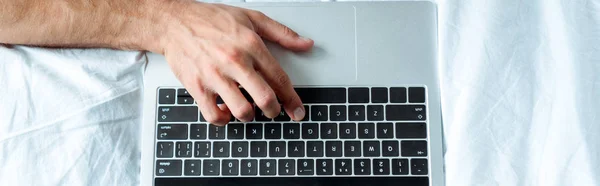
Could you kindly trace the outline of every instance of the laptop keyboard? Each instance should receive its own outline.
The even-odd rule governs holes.
[[[295,88],[305,105],[306,117],[300,122],[291,121],[289,116],[283,111],[273,119],[266,118],[259,108],[255,106],[255,119],[251,122],[241,123],[233,117],[228,125],[221,127],[209,124],[205,121],[193,99],[183,87],[162,87],[158,90],[155,167],[155,177],[199,177],[248,176],[328,176],[428,176],[428,139],[426,103],[426,87],[339,87]],[[248,100],[253,101],[246,92],[241,89]]]

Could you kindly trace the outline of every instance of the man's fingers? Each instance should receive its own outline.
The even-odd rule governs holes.
[[[254,102],[263,112],[267,117],[272,118],[276,117],[280,113],[281,108],[277,100],[277,97],[275,93],[268,84],[254,69],[250,68],[251,69],[237,69],[237,73],[232,73],[231,75],[248,93],[252,98]]]
[[[252,105],[248,102],[234,82],[228,79],[221,77],[214,77],[212,81],[214,82],[213,86],[224,102],[227,107],[231,112],[234,116],[243,122],[247,122],[252,120],[254,114]]]
[[[198,105],[203,117],[210,123],[220,126],[227,124],[230,119],[231,113],[227,112],[227,110],[223,110],[219,108],[216,102],[216,94],[213,93],[209,91],[203,91],[205,92],[195,97]]]
[[[254,11],[250,11],[248,14],[253,23],[255,31],[257,34],[266,39],[279,44],[289,49],[297,51],[306,51],[310,49],[314,45],[314,41],[310,39],[299,36],[297,33],[288,27],[268,17],[260,12]]]
[[[291,81],[287,74],[281,67],[274,57],[270,54],[268,50],[264,44],[254,47],[252,53],[254,58],[257,60],[257,67],[264,78],[271,87],[277,96],[280,100],[286,112],[294,120],[300,120],[304,118],[305,112],[304,108],[300,99],[294,89]]]

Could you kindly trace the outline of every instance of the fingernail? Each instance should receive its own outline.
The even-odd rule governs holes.
[[[312,39],[304,37],[305,36],[300,36],[299,38],[304,41],[308,42],[312,41]]]
[[[295,109],[294,112],[294,117],[299,120],[303,119],[305,115],[305,112],[303,107],[299,107]]]

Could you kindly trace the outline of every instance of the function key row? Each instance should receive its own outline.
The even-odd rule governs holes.
[[[375,123],[347,123],[282,123],[248,123],[244,124],[240,123],[232,123],[222,127],[209,124],[191,124],[188,131],[188,124],[159,124],[157,128],[157,139],[162,140],[197,140],[212,139],[216,140],[229,139],[297,139],[390,139],[394,138],[401,139],[423,139],[427,138],[427,128],[425,123],[418,122],[414,123],[394,123],[389,122]]]
[[[303,121],[385,121],[422,121],[426,120],[426,105],[309,105],[305,105],[305,109],[308,114],[303,118]],[[197,106],[159,106],[157,118],[158,122],[207,122],[200,113]],[[278,116],[273,119],[266,117],[260,108],[254,107],[255,115],[254,120],[263,122],[274,121],[292,121],[283,108]],[[235,118],[232,116],[230,121],[235,121]]]
[[[426,99],[426,91],[424,87],[393,87],[389,88],[385,87],[375,87],[371,88],[365,87],[352,87],[348,88],[295,88],[296,91],[303,103],[307,104],[348,103],[425,103]],[[177,104],[193,104],[194,100],[186,89],[159,89],[158,94],[159,92],[158,100],[159,104],[175,104],[177,96]],[[252,103],[253,101],[250,95],[242,87],[240,90],[247,100]],[[217,103],[224,103],[221,99],[217,97]]]
[[[404,158],[384,159],[380,158],[378,159],[296,159],[234,159],[222,160],[216,159],[194,160],[156,160],[156,176],[181,176],[182,174],[186,176],[217,176],[221,175],[226,176],[255,176],[259,175],[263,176],[308,175],[312,176],[317,175],[408,175],[410,170],[410,174],[415,175],[428,175],[428,163],[427,159],[419,158],[410,159]]]

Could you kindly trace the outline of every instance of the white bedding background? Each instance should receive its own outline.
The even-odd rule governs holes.
[[[563,186],[600,186],[600,1],[482,0],[439,0],[440,72],[443,105],[446,181],[449,186],[478,185],[491,186],[524,185]],[[0,46],[0,185],[138,185],[140,158],[139,136],[141,116],[140,112],[144,56],[142,52],[99,49],[45,49],[17,46]]]

